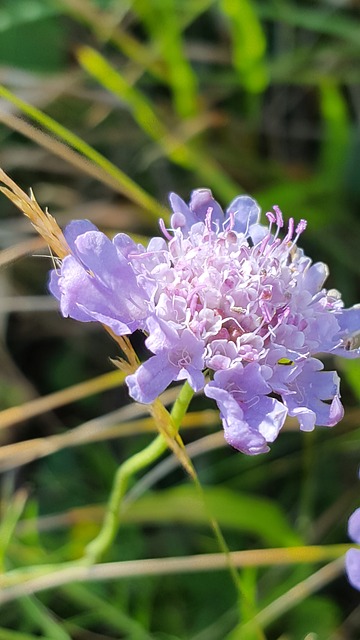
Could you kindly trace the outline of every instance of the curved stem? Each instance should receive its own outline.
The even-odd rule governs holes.
[[[148,466],[162,455],[166,448],[166,444],[162,436],[158,435],[146,448],[134,455],[123,463],[116,472],[104,519],[99,533],[87,546],[85,552],[85,560],[92,564],[98,561],[110,547],[116,535],[119,524],[119,511],[122,500],[126,492],[130,478],[142,469]]]
[[[182,387],[178,396],[174,404],[170,414],[174,425],[178,431],[181,425],[182,420],[186,413],[194,393],[187,380]]]
[[[103,522],[100,530],[97,536],[87,545],[83,561],[87,564],[93,564],[99,560],[105,553],[109,549],[115,538],[119,527],[119,513],[122,500],[127,490],[130,479],[139,471],[147,467],[158,459],[164,452],[167,448],[167,442],[163,435],[159,434],[148,446],[125,461],[119,468],[116,473]],[[169,428],[175,432],[168,435],[173,437],[177,434],[184,416],[187,410],[193,395],[193,391],[188,383],[185,382],[169,416]]]

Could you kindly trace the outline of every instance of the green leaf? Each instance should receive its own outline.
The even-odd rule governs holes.
[[[0,11],[0,62],[33,71],[48,72],[60,71],[64,66],[66,59],[66,49],[63,44],[66,37],[64,26],[55,14],[57,13],[54,8],[41,1],[35,0],[19,0],[15,2],[11,0],[3,1]]]
[[[48,637],[40,636],[36,634],[25,633],[11,629],[7,629],[3,627],[0,627],[0,636],[1,640],[51,640]]]
[[[41,0],[16,0],[16,3],[12,0],[2,0],[2,3],[0,7],[0,32],[4,32],[9,29],[17,28],[24,24],[29,24],[48,17],[58,13],[54,7]]]
[[[280,507],[273,501],[263,498],[242,494],[223,487],[203,487],[207,509],[215,518],[221,527],[238,530],[251,534],[263,540],[266,544],[280,546],[295,545],[301,543],[300,537],[293,530],[288,523]],[[205,506],[194,487],[186,485],[178,487],[150,494],[140,499],[127,508],[124,514],[125,521],[133,523],[179,523],[191,525],[209,525],[209,515]]]
[[[318,640],[330,638],[340,624],[340,619],[338,607],[328,598],[317,596],[313,596],[303,602],[293,611],[287,628],[290,633],[292,632],[296,638],[317,638]]]

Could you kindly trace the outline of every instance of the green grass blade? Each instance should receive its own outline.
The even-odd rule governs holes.
[[[0,85],[0,97],[13,104],[23,113],[48,131],[49,131],[71,147],[75,149],[116,180],[123,194],[127,196],[129,199],[145,209],[157,220],[165,212],[156,201],[117,167],[87,143],[78,136],[46,114],[33,106],[20,99],[4,86]]]
[[[345,12],[334,8],[328,8],[320,9],[301,6],[294,3],[286,2],[282,2],[280,7],[277,3],[265,2],[257,3],[257,10],[261,18],[274,21],[276,23],[282,23],[312,31],[337,37],[347,41],[358,49],[360,48],[360,32],[359,21],[350,16],[346,16]]]
[[[25,596],[18,601],[25,614],[38,628],[40,628],[45,635],[53,640],[71,640],[70,636],[63,628],[60,622],[58,622],[48,609],[38,600],[33,596]]]
[[[146,0],[136,0],[133,7],[146,25],[158,50],[159,50],[168,70],[168,82],[173,95],[175,110],[180,117],[184,119],[195,116],[198,111],[197,78],[189,62],[185,56],[180,22],[175,0],[155,0],[151,3]]]
[[[229,20],[229,28],[232,40],[232,56],[234,68],[238,71],[241,80],[245,88],[251,93],[261,93],[267,87],[269,79],[265,63],[266,41],[262,26],[250,0],[222,0],[221,5],[223,11]]]
[[[347,106],[346,101],[339,86],[333,82],[327,81],[320,84],[320,106],[323,118],[324,125],[324,137],[321,154],[320,165],[321,175],[333,185],[342,181],[344,177],[343,173],[339,168],[339,158],[345,158],[350,140],[350,119]]]
[[[112,604],[92,591],[86,585],[74,584],[68,584],[62,590],[71,602],[79,604],[81,608],[89,609],[98,612],[99,620],[104,623],[105,621],[112,626],[115,630],[121,634],[128,634],[135,640],[151,640],[152,636],[144,629],[142,625],[120,608],[117,603]]]
[[[81,66],[105,88],[122,100],[124,100],[129,107],[135,120],[144,132],[152,138],[157,141],[166,136],[166,129],[155,113],[153,107],[143,94],[136,88],[131,85],[124,76],[111,65],[107,61],[100,53],[89,47],[81,47],[78,51],[78,59]]]
[[[100,9],[95,3],[90,0],[54,0],[60,7],[75,19],[87,25],[95,35],[100,42],[108,41],[129,59],[137,64],[142,71],[147,71],[154,77],[167,83],[167,71],[162,64],[159,63],[158,56],[154,49],[136,39],[131,33],[125,31],[119,23],[119,12],[112,14],[110,10]]]
[[[5,562],[5,555],[9,545],[13,537],[16,526],[24,510],[28,495],[26,490],[20,489],[12,498],[5,510],[5,505],[3,505],[4,512],[3,514],[0,526],[0,566],[3,570]]]
[[[193,146],[178,139],[168,130],[157,115],[153,106],[140,90],[132,86],[120,72],[113,67],[108,62],[100,53],[89,47],[81,47],[78,51],[78,59],[81,66],[104,87],[126,103],[134,118],[141,129],[162,148],[167,157],[175,163],[186,169],[193,172],[205,182],[204,186],[212,188],[217,195],[226,201],[236,196],[242,190],[222,170],[214,161]]]
[[[130,60],[138,65],[142,72],[146,71],[154,77],[168,84],[169,80],[168,68],[164,66],[159,58],[159,54],[154,46],[145,45],[134,37],[131,33],[124,30],[119,23],[119,9],[112,14],[111,9],[100,8],[91,0],[53,0],[57,5],[75,18],[89,27],[101,43],[105,41],[110,43],[126,56]],[[181,10],[177,14],[174,28],[180,33],[214,4],[216,0],[197,0],[197,2],[181,3]],[[188,90],[195,78],[188,78]],[[174,83],[182,81],[181,78],[173,78]],[[189,100],[188,96],[180,96],[179,99]],[[175,52],[181,56],[182,52]],[[175,43],[178,48],[179,43]],[[184,60],[179,62],[184,64]]]

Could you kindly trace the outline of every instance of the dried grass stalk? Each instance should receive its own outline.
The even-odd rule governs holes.
[[[35,229],[43,238],[54,254],[60,258],[63,258],[70,253],[70,249],[66,241],[62,231],[56,221],[47,210],[44,212],[37,202],[32,191],[29,196],[17,186],[17,185],[4,171],[0,169],[0,180],[6,187],[0,187],[0,191],[20,209],[30,220]]]

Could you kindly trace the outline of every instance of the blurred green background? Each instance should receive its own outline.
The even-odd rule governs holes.
[[[193,188],[209,187],[224,208],[239,192],[255,196],[265,211],[278,203],[286,217],[306,218],[309,226],[301,241],[308,255],[330,264],[329,288],[339,288],[348,307],[360,300],[359,274],[360,206],[360,9],[358,0],[287,1],[281,0],[2,0],[0,7],[0,165],[27,193],[31,187],[43,209],[47,206],[62,227],[70,219],[88,217],[111,236],[118,230],[145,236],[157,234],[157,217],[166,214],[167,194],[173,190],[187,200]],[[111,414],[127,404],[126,391],[113,382],[95,382],[93,391],[76,387],[70,400],[58,400],[39,408],[30,401],[114,371],[109,358],[117,356],[117,347],[99,327],[62,319],[45,287],[51,262],[29,224],[5,197],[0,198],[0,282],[1,292],[0,387],[1,489],[0,559],[6,569],[76,558],[97,530],[98,520],[91,506],[105,503],[117,466],[150,440],[134,420],[134,434],[108,439],[104,434],[93,444],[87,430],[80,441],[65,435],[89,421],[98,434],[107,426],[117,425],[121,435],[121,413]],[[263,632],[250,637],[238,619],[233,585],[227,571],[65,585],[59,589],[18,599],[0,608],[0,640],[56,639],[105,640],[109,638],[209,640],[263,638],[271,640],[355,640],[360,637],[359,595],[340,573],[335,581],[325,580],[320,592],[311,586],[311,577],[320,565],[244,569],[241,576],[248,609],[260,616]],[[332,430],[320,429],[311,434],[283,432],[268,454],[250,459],[226,447],[201,445],[194,464],[231,550],[300,544],[329,544],[347,542],[346,518],[360,502],[357,472],[360,459],[360,365],[354,362],[335,362],[342,374],[342,392],[347,411],[344,421]],[[133,485],[140,497],[126,510],[126,520],[107,561],[217,552],[217,546],[205,515],[199,512],[190,483],[179,468],[159,464],[145,486]],[[197,397],[184,439],[191,444],[220,427],[213,404]],[[298,600],[290,589],[301,582],[304,592]],[[5,411],[12,406],[25,406],[22,416]],[[144,357],[139,337],[134,342]]]

